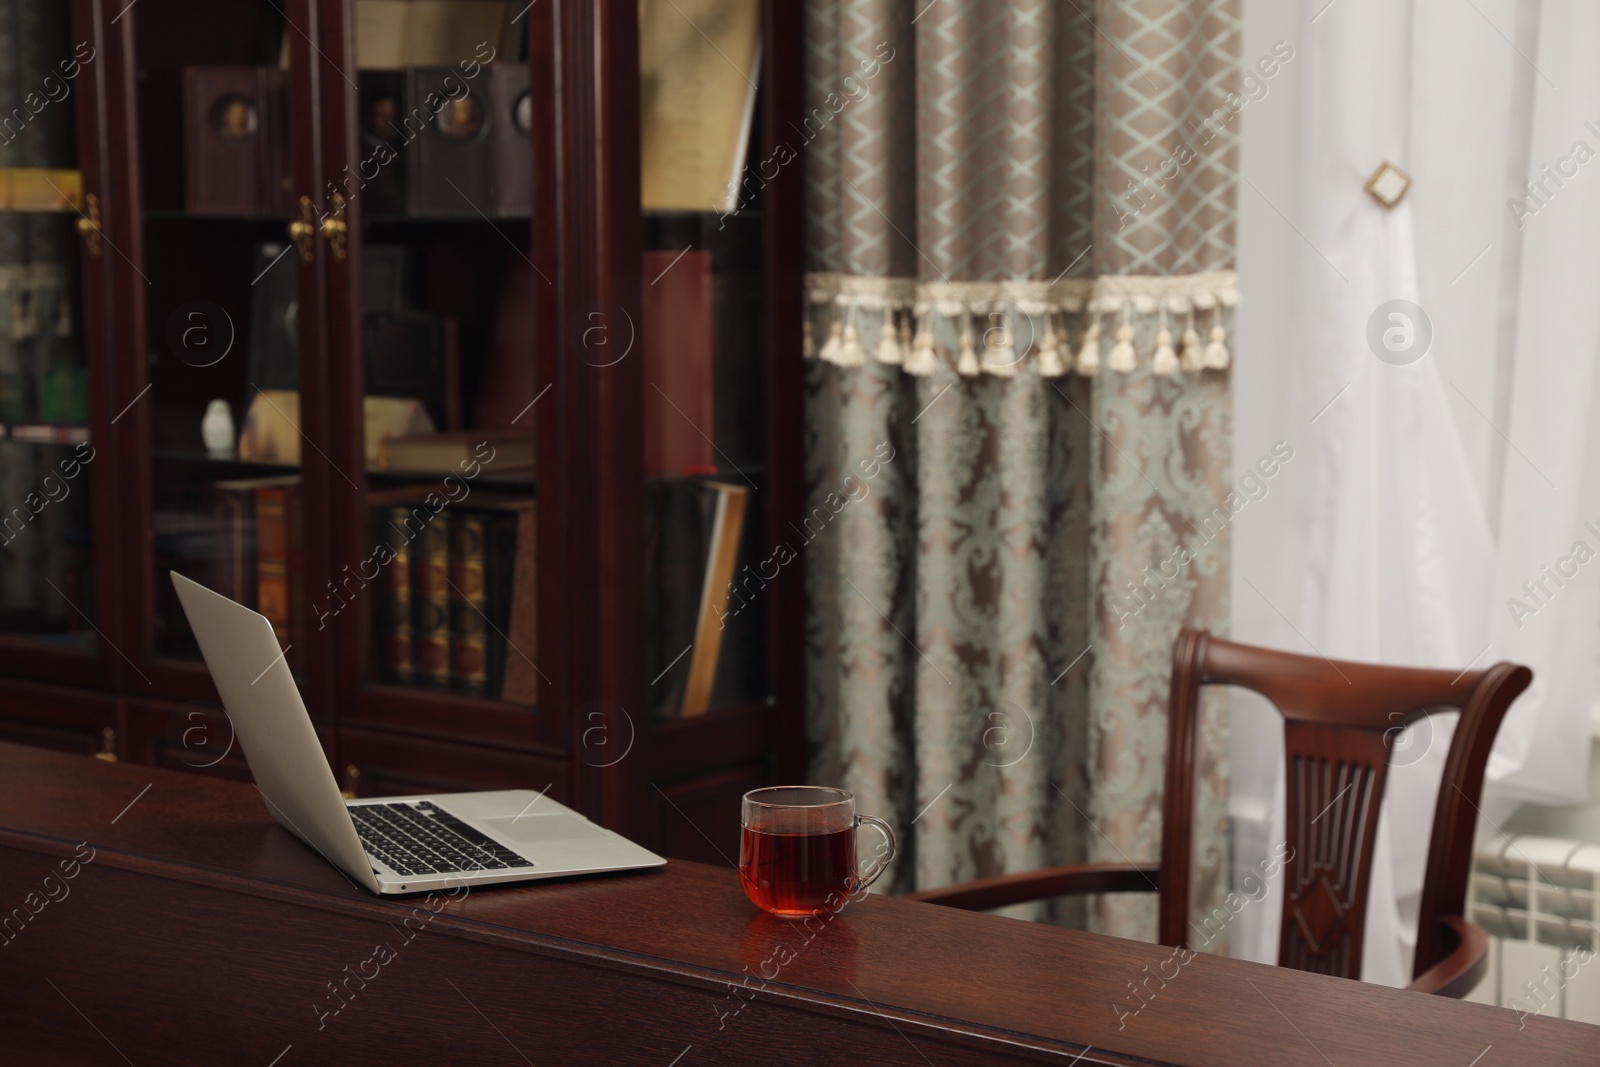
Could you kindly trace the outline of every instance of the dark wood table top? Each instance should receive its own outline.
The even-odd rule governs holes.
[[[1600,1063],[1600,1030],[1564,1020],[1519,1017],[1511,1011],[1200,954],[1175,972],[1170,948],[879,896],[852,905],[809,938],[797,925],[760,914],[744,897],[733,869],[674,861],[658,871],[477,890],[447,905],[434,923],[450,936],[591,962],[595,966],[703,985],[742,983],[743,994],[707,995],[705,1017],[684,1022],[683,1044],[714,1048],[722,1011],[758,1011],[763,1002],[788,1004],[821,1015],[898,1028],[914,1051],[919,1032],[1011,1042],[1020,1058],[1065,1062],[1088,1046],[1083,1062],[1204,1065],[1432,1063],[1479,1067],[1513,1063]],[[398,922],[417,899],[378,898],[360,888],[273,822],[254,787],[0,743],[0,847],[40,854],[40,870],[85,840],[96,850],[95,864],[314,908]],[[1155,973],[1173,977],[1149,982],[1154,996],[1137,1016],[1124,1014],[1135,1001],[1129,985]]]

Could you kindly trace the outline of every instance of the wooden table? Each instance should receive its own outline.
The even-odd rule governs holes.
[[[74,1062],[62,1048],[80,1049],[82,1062],[187,1065],[635,1064],[686,1067],[714,1064],[1241,1064],[1452,1064],[1600,1063],[1600,1031],[1563,1020],[1518,1017],[1509,1011],[1208,956],[1195,957],[1131,1017],[1129,984],[1161,969],[1168,948],[894,899],[870,898],[811,930],[758,914],[742,895],[733,870],[677,861],[656,872],[472,891],[455,900],[376,898],[358,887],[271,821],[254,787],[0,744],[0,919],[12,917],[0,939],[0,1063]]]

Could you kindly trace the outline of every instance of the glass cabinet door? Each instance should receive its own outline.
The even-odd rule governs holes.
[[[527,28],[518,3],[436,4],[333,0],[322,4],[331,33],[321,73],[325,82],[343,81],[327,113],[327,204],[348,226],[346,252],[331,263],[330,418],[338,450],[333,458],[354,477],[329,484],[339,521],[333,538],[333,580],[320,605],[347,668],[352,718],[372,725],[493,719],[503,735],[532,735],[537,723],[518,723],[536,707],[542,680],[538,657],[534,437],[539,385],[534,379],[532,289],[542,281],[529,253],[532,174]]]
[[[315,221],[296,195],[308,186],[307,133],[293,118],[304,89],[291,66],[306,53],[307,4],[252,0],[143,0],[116,17],[133,25],[124,74],[137,106],[131,184],[138,192],[133,244],[124,263],[143,308],[142,333],[128,359],[127,411],[120,417],[149,466],[127,507],[144,516],[150,536],[136,570],[130,627],[147,642],[139,657],[161,693],[209,692],[196,644],[169,577],[174,570],[268,616],[313,708],[317,703],[303,676],[312,647],[310,603],[319,561],[313,528],[318,484],[303,468],[322,463],[315,413],[319,384],[304,381],[304,338],[315,331],[317,315],[303,304],[310,289]]]
[[[79,159],[75,94],[85,94],[96,50],[73,28],[73,7],[55,0],[29,0],[9,6],[0,26],[0,95],[8,104],[0,119],[0,652],[10,673],[56,675],[62,670],[61,655],[101,653],[97,632],[105,607],[98,586],[107,552],[95,552],[93,489],[106,474],[90,430],[90,345],[85,339],[84,301],[103,298],[103,285],[85,272],[104,252],[103,241],[87,225],[98,218],[98,196],[88,192]],[[85,682],[81,666],[71,680]]]
[[[771,557],[768,533],[766,364],[764,290],[765,184],[757,175],[763,132],[758,118],[763,10],[760,0],[647,1],[640,5],[642,268],[639,334],[643,367],[646,564],[649,596],[647,652],[651,710],[656,720],[694,719],[722,709],[765,705],[767,694],[767,584],[781,560]]]

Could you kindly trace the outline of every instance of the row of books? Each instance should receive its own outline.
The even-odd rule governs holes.
[[[382,566],[381,595],[377,621],[382,677],[400,684],[425,686],[528,704],[537,703],[537,578],[535,512],[531,500],[478,510],[432,512],[425,504],[397,504],[378,511],[377,533],[393,554]]]
[[[433,217],[528,216],[531,198],[531,107],[526,63],[472,64],[471,75],[456,67],[433,66],[359,71],[360,161],[330,178],[329,187],[348,201],[361,200],[365,214]],[[287,71],[272,66],[192,66],[184,69],[186,208],[196,214],[284,217],[295,213]]]
[[[208,559],[211,587],[268,617],[282,646],[298,649],[308,644],[303,628],[336,624],[352,604],[365,599],[377,623],[379,668],[383,679],[526,704],[537,704],[537,620],[536,527],[533,501],[479,491],[470,498],[477,508],[432,510],[422,502],[432,491],[424,486],[370,493],[376,519],[376,543],[369,558],[343,568],[333,584],[319,593],[305,582],[300,476],[222,480],[211,485],[211,515],[183,533],[188,545],[174,555]]]
[[[469,498],[476,507],[430,509],[424,486],[370,493],[377,546],[369,559],[345,569],[325,596],[308,590],[303,575],[300,478],[291,476],[220,481],[212,485],[215,519],[203,533],[207,541],[185,553],[211,556],[213,588],[265,614],[285,648],[306,647],[302,626],[339,617],[356,598],[371,597],[379,672],[383,680],[532,705],[538,700],[536,512],[533,500],[480,489]],[[674,479],[650,483],[647,504],[647,586],[650,591],[648,654],[654,714],[665,718],[696,717],[715,707],[744,703],[764,694],[765,587],[771,575],[754,563],[760,525],[750,521],[747,486],[714,480]]]

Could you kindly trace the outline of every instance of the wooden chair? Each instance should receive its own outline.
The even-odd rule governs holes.
[[[1463,916],[1477,812],[1487,759],[1506,710],[1533,679],[1528,667],[1504,663],[1470,673],[1341,662],[1243,645],[1186,628],[1174,647],[1160,866],[1119,863],[1075,865],[989,879],[913,894],[912,898],[975,911],[1078,893],[1159,891],[1159,938],[1162,945],[1187,947],[1199,696],[1201,685],[1234,685],[1256,691],[1272,703],[1285,718],[1288,859],[1279,873],[1284,890],[1279,965],[1358,980],[1377,816],[1389,765],[1389,742],[1402,726],[1443,707],[1460,709],[1435,813],[1420,911],[1412,990],[1459,997],[1476,985],[1486,966],[1487,937]]]

